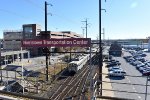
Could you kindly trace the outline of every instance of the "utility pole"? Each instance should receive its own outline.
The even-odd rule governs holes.
[[[51,5],[52,6],[52,4],[47,4],[47,2],[45,1],[45,33],[42,35],[44,39],[51,39],[51,34],[50,33],[48,33],[48,31],[47,31],[47,15],[49,14],[47,13],[47,5]],[[48,59],[50,59],[50,52],[51,52],[51,47],[50,47],[50,51],[48,47],[46,47],[44,48],[45,50],[44,50],[46,55],[46,81],[48,81]],[[50,61],[49,61],[49,64],[50,64]],[[49,58],[48,58],[49,55]],[[44,35],[44,36],[43,35]]]
[[[48,47],[45,47],[46,55],[46,81],[48,81],[48,60],[49,58],[49,63],[50,65],[50,55],[51,49],[50,47],[50,51]],[[48,2],[45,1],[45,38],[44,36],[45,39],[49,38],[47,39],[51,38],[51,33],[50,36],[47,30],[47,5],[50,5],[46,3]],[[52,6],[52,5],[51,4],[51,6]],[[49,57],[48,57],[48,56],[49,56]]]
[[[99,53],[100,54],[99,61],[99,73],[100,87],[100,91],[101,89],[100,93],[102,96],[102,72],[103,63],[102,60],[103,62],[102,58],[103,60],[102,53],[102,47],[101,43],[102,45],[101,32],[101,11],[104,10],[106,13],[106,9],[103,9],[102,10],[101,4],[101,0],[99,0],[99,50],[100,48]],[[106,0],[105,1],[106,3]]]
[[[45,32],[47,35],[47,2],[45,0]],[[48,81],[48,54],[46,50],[46,81]],[[47,46],[46,49],[48,49]]]
[[[84,32],[85,28],[84,30],[85,27],[81,27],[82,29],[83,39],[84,37]]]
[[[99,55],[100,53],[99,62],[99,73],[100,87],[100,91],[101,89],[100,93],[102,96],[102,65],[103,67],[102,62],[102,53],[101,40],[101,0],[99,0]]]
[[[105,28],[103,28],[103,33],[100,34],[103,34],[103,42],[105,38]]]
[[[81,21],[84,22],[85,22],[85,26],[86,32],[86,39],[87,37],[87,24],[88,26],[87,21],[87,17],[85,21]]]
[[[0,42],[0,67],[1,79],[1,83],[2,81],[2,73],[1,60],[1,40]]]
[[[47,5],[48,5],[46,1],[45,2],[45,32],[47,32]]]

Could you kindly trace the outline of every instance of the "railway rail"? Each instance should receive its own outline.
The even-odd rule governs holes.
[[[74,94],[76,90],[77,93],[77,88],[78,90],[82,82],[83,85],[83,80],[85,77],[86,79],[89,71],[89,70],[88,66],[84,66],[86,67],[82,67],[84,68],[80,70],[78,74],[76,74],[72,77],[68,77],[63,83],[64,84],[61,84],[57,91],[50,97],[50,99],[55,100],[61,100],[62,98],[66,99],[64,98],[72,97]],[[79,94],[78,92],[77,94]]]

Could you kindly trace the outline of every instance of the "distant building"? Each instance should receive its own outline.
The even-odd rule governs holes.
[[[4,43],[3,39],[0,39],[0,46],[2,50],[3,48],[3,41]]]
[[[117,56],[121,56],[122,54],[122,48],[120,44],[118,44],[115,40],[115,42],[111,44],[109,51],[109,55]]]
[[[46,33],[44,31],[40,31],[42,30],[42,26],[37,24],[25,24],[23,25],[22,26],[22,30],[17,31],[13,30],[9,31],[7,30],[6,32],[5,30],[3,34],[4,38],[4,46],[3,46],[5,50],[20,50],[21,48],[21,40],[26,39],[43,39],[45,38],[40,36],[40,34]],[[48,31],[46,32],[50,35],[47,38],[47,39],[54,38],[58,39],[63,38],[81,38],[82,36],[74,32],[68,31],[54,32],[56,31]],[[28,49],[30,52],[31,56],[39,56],[37,55],[41,54],[41,49],[37,48],[27,47],[29,48],[22,48],[24,49]]]
[[[25,24],[21,27],[23,27],[23,39],[36,39],[38,35],[41,31],[41,27],[42,28],[40,25],[36,24]]]
[[[6,50],[20,50],[21,48],[22,33],[22,31],[20,30],[5,30],[3,33],[3,40],[4,38],[3,45],[3,49]]]
[[[36,24],[24,24],[23,26],[22,24],[23,32],[23,39],[37,39],[38,34],[41,32],[42,27],[40,25]],[[27,48],[22,48],[24,49],[28,49],[30,52],[31,56],[37,56],[39,53],[38,48],[29,47]]]
[[[49,33],[49,38],[54,38],[58,39],[63,38],[82,38],[82,36],[74,32],[68,31],[62,31],[58,32],[52,31],[47,31],[48,35]],[[46,32],[44,31],[40,32],[42,33]]]

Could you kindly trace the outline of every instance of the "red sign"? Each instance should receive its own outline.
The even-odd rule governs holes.
[[[44,40],[38,39],[32,39],[22,40],[22,47],[53,47],[51,46],[58,47],[75,47],[73,46],[80,47],[78,46],[83,47],[89,47],[91,43],[91,39],[89,38],[74,38],[60,39],[55,39],[51,38],[53,39],[42,39]]]

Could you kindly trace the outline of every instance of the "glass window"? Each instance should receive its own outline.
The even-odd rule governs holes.
[[[27,33],[32,33],[32,27],[24,27],[24,32]]]

